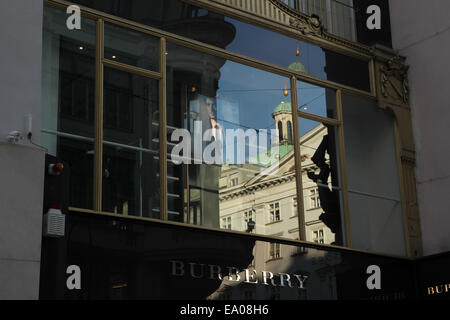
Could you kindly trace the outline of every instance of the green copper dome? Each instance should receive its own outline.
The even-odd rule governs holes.
[[[292,111],[291,103],[289,102],[282,102],[274,109],[273,114],[276,114],[282,112],[291,113]]]
[[[308,73],[308,72],[305,66],[300,62],[294,62],[289,65],[288,69],[290,69],[294,71],[304,73]]]

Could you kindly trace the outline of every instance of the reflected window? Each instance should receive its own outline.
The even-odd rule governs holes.
[[[280,250],[280,246],[282,246],[278,243],[270,243],[269,250],[269,259],[277,259],[281,258]]]
[[[321,244],[323,244],[325,243],[324,234],[324,229],[321,229],[313,231],[313,242]]]
[[[231,221],[231,217],[225,217],[227,218],[222,218],[222,229],[226,229],[231,230],[232,228]]]
[[[250,221],[254,221],[253,212],[253,210],[248,210],[250,211],[245,211],[244,214],[244,228],[247,229],[248,227],[249,220]]]
[[[320,207],[320,199],[318,189],[317,187],[316,189],[310,190],[310,209],[315,209]]]
[[[281,203],[277,202],[269,205],[270,211],[270,222],[275,222],[280,221],[280,204]]]
[[[281,144],[283,140],[283,130],[282,123],[280,120],[278,123],[278,127],[279,143]]]
[[[291,144],[293,142],[293,138],[292,123],[291,121],[287,121],[287,128],[288,140]]]

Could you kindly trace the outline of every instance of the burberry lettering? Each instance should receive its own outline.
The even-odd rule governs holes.
[[[210,265],[195,263],[187,263],[180,261],[170,261],[171,265],[171,276],[188,277],[196,279],[226,280],[233,282],[242,282],[252,284],[260,284],[270,286],[297,288],[303,289],[309,276],[296,274],[280,273],[275,274],[269,271],[263,271],[259,272],[254,269],[248,269],[240,270],[235,267],[227,267],[222,269],[222,267],[217,265]]]

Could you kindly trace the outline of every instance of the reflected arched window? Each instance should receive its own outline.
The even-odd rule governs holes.
[[[288,121],[287,124],[287,129],[288,141],[291,142],[293,141],[292,126],[291,121]]]
[[[279,141],[280,143],[283,139],[283,135],[282,122],[280,121],[278,121],[278,127]]]

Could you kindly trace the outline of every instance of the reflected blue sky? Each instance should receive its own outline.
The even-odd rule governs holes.
[[[304,64],[309,74],[326,80],[325,65],[325,53],[320,47],[300,41],[300,56],[296,57],[297,44],[297,40],[268,30],[229,18],[225,18],[226,21],[234,25],[236,29],[236,35],[232,43],[227,46],[226,49],[232,51],[284,67],[288,67],[291,63],[299,61]]]
[[[286,81],[290,90],[289,79],[250,67],[227,61],[220,71],[221,75],[219,83],[218,98],[218,107],[219,117],[230,122],[225,124],[225,128],[235,128],[231,122],[238,123],[244,128],[266,129],[275,128],[272,113],[276,106],[282,102],[291,100],[290,94],[286,99],[283,94],[284,82]],[[226,49],[232,51],[287,68],[293,62],[301,62],[306,68],[309,74],[326,80],[325,65],[325,53],[320,47],[299,41],[300,56],[296,57],[297,40],[268,30],[229,18],[224,19],[236,27],[236,35],[232,43],[228,45]],[[297,82],[299,103],[303,111],[326,117],[326,104],[325,89],[307,83]],[[301,136],[313,128],[309,125],[300,129]]]
[[[247,128],[262,129],[271,129],[275,128],[275,124],[272,114],[274,109],[283,101],[291,102],[291,94],[287,97],[283,96],[283,91],[285,83],[290,91],[289,79],[281,76],[247,66],[228,61],[224,65],[220,70],[221,74],[219,82],[217,94],[218,117],[225,129]],[[297,82],[298,90],[299,104],[303,111],[326,117],[326,100],[325,89],[303,82]],[[300,136],[312,129],[311,125],[300,127]]]

